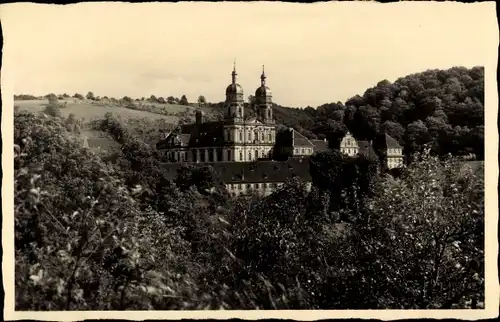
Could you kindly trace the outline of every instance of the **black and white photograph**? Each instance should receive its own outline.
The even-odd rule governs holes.
[[[0,17],[4,42],[2,50],[2,143],[3,275],[6,319],[79,320],[102,317],[128,319],[180,317],[212,318],[233,317],[307,319],[336,317],[407,318],[413,317],[484,318],[499,316],[499,289],[497,259],[498,191],[497,69],[499,34],[495,2],[403,2],[385,4],[369,1],[298,3],[257,1],[253,2],[187,2],[165,3],[85,2],[70,4],[9,3],[0,5]]]

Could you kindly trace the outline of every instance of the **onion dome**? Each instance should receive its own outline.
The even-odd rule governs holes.
[[[263,65],[263,70],[261,76],[261,86],[258,88],[257,89],[255,93],[255,97],[271,97],[272,95],[272,93],[269,87],[267,87],[265,83],[266,79],[266,76],[264,71],[264,67]]]
[[[226,94],[243,94],[243,87],[236,83],[236,78],[237,74],[235,68],[235,64],[233,69],[232,76],[232,83],[226,87]]]

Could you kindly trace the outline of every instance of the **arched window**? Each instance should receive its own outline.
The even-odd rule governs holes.
[[[269,142],[272,142],[272,134],[270,133],[269,132],[268,137]]]
[[[255,158],[257,159],[259,156],[259,151],[257,150],[255,150]]]
[[[267,111],[267,118],[270,119],[271,117],[271,111],[269,108]]]
[[[241,129],[239,132],[239,140],[242,141],[243,141],[243,137]]]
[[[242,110],[240,106],[238,109],[238,117],[241,117],[242,115]]]
[[[250,150],[248,153],[248,160],[249,162],[252,158],[252,154]]]
[[[258,135],[258,131],[256,130],[254,130],[254,140],[256,140],[257,141],[259,137]]]
[[[239,154],[239,160],[242,161],[243,161],[243,154],[241,151]]]

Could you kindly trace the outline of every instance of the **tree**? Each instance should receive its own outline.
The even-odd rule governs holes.
[[[149,102],[156,103],[157,101],[157,99],[155,95],[151,95],[149,99]]]
[[[201,94],[198,98],[198,103],[200,107],[205,106],[205,105],[207,102],[206,103],[206,98],[202,95]]]
[[[95,97],[93,93],[89,91],[86,96],[87,99],[90,100],[95,100]]]
[[[188,101],[186,96],[184,95],[183,94],[179,102],[180,105],[188,105]]]
[[[172,96],[168,96],[167,101],[168,104],[175,104],[176,102],[176,98]]]
[[[396,122],[389,121],[385,121],[380,127],[380,132],[382,133],[386,133],[388,134],[395,139],[400,143],[402,143],[405,132],[405,131],[402,125]]]
[[[84,99],[83,95],[79,94],[80,93],[75,93],[73,96],[74,98],[82,100]]]
[[[372,259],[370,264],[364,266],[362,276],[371,285],[368,293],[361,295],[373,298],[375,305],[383,307],[420,308],[418,309],[464,307],[467,300],[472,300],[472,306],[484,301],[484,253],[482,249],[484,245],[484,187],[483,178],[472,172],[461,171],[462,164],[450,160],[443,163],[438,158],[430,156],[428,150],[412,164],[401,180],[386,180],[380,183],[378,196],[372,199],[364,224],[357,227],[358,232],[354,238],[361,238],[359,245],[366,244],[371,246],[362,248],[356,256],[367,256]],[[366,289],[360,285],[359,290]]]

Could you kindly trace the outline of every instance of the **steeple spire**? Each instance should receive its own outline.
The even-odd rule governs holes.
[[[233,64],[232,80],[233,85],[234,84],[236,83],[236,76],[237,76],[235,64],[235,60],[234,59]]]
[[[266,78],[265,74],[264,65],[262,65],[262,69],[261,80],[261,85],[264,86],[265,86],[265,82]]]

